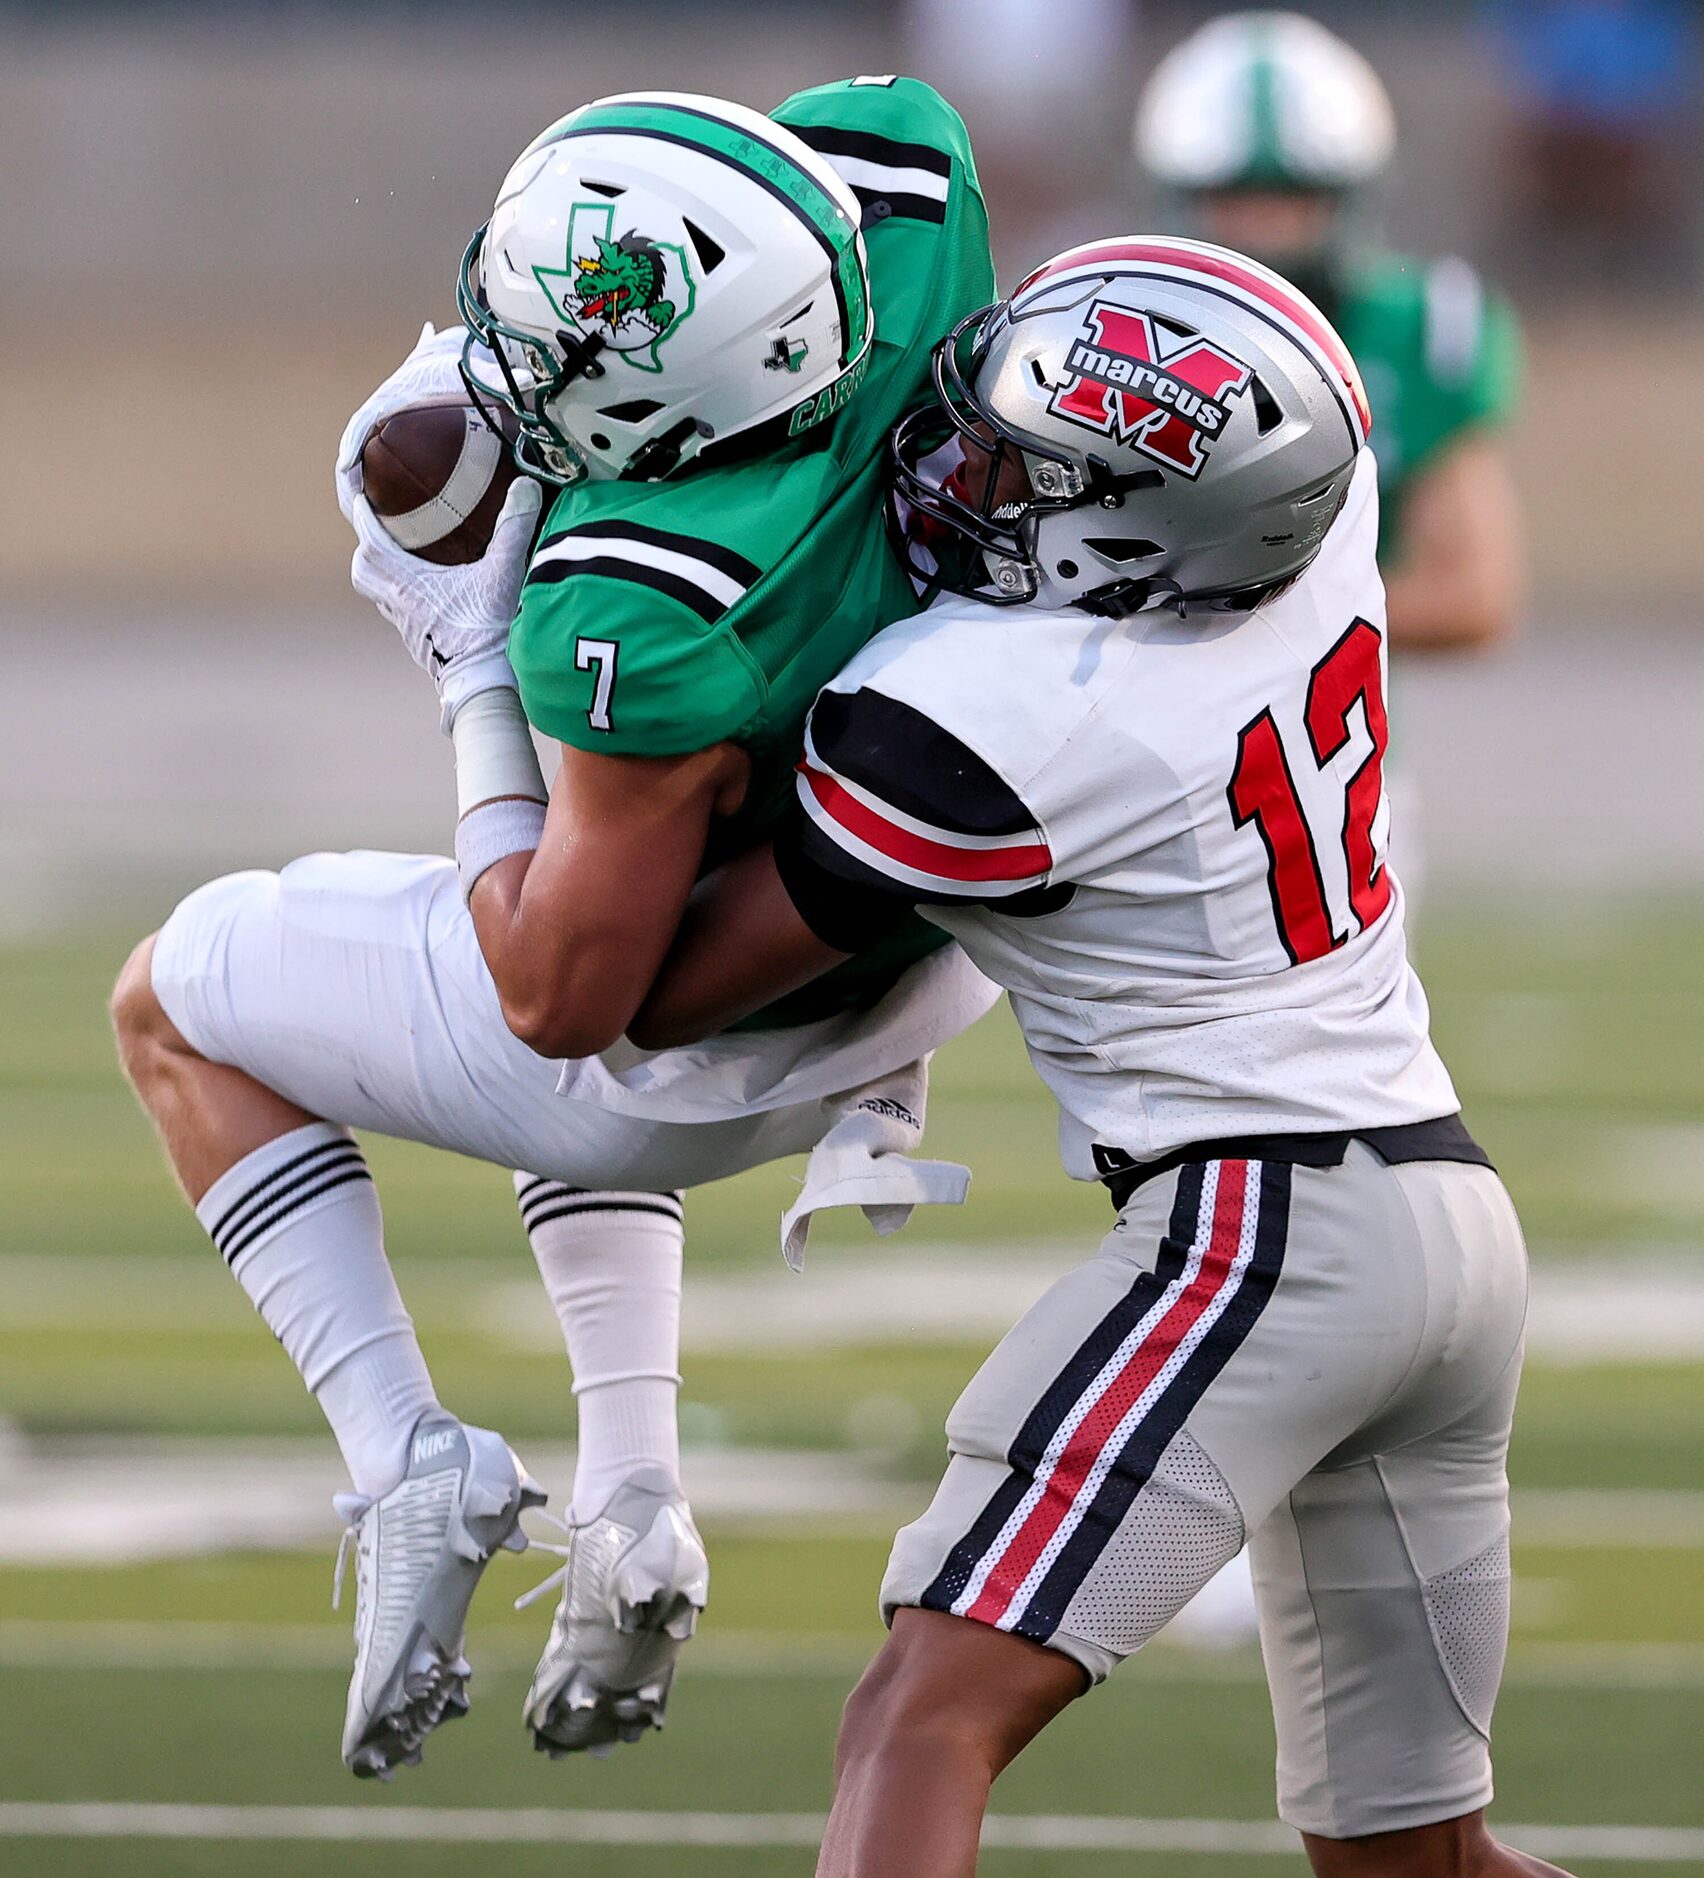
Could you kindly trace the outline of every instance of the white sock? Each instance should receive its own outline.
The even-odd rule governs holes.
[[[335,1435],[357,1493],[376,1496],[395,1484],[405,1470],[408,1437],[420,1415],[437,1404],[429,1374],[385,1255],[379,1201],[362,1153],[346,1130],[317,1122],[280,1136],[242,1159],[215,1182],[196,1207],[197,1217],[318,1400]]]
[[[573,1371],[579,1421],[576,1470],[569,1517],[581,1522],[601,1512],[614,1489],[640,1466],[660,1467],[678,1486],[679,1454],[677,1419],[680,1301],[684,1234],[681,1196],[673,1193],[592,1193],[519,1172],[515,1188],[532,1249],[561,1328]]]

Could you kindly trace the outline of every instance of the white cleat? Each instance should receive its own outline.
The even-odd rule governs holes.
[[[410,1438],[407,1472],[397,1485],[376,1499],[342,1493],[335,1502],[347,1526],[338,1556],[336,1604],[347,1550],[352,1540],[356,1559],[355,1660],[342,1743],[343,1761],[359,1777],[390,1778],[397,1765],[418,1765],[425,1738],[441,1723],[466,1714],[469,1666],[463,1654],[466,1614],[483,1570],[498,1549],[524,1550],[527,1542],[518,1525],[521,1513],[546,1498],[498,1433],[463,1424],[440,1409],[422,1416]]]
[[[523,1710],[537,1749],[554,1757],[584,1750],[601,1759],[619,1742],[638,1742],[648,1730],[661,1728],[678,1657],[708,1599],[709,1562],[686,1503],[666,1471],[642,1467],[616,1490],[601,1513],[589,1522],[568,1526],[569,1544],[550,1548],[566,1559],[564,1566],[517,1604],[526,1605],[560,1582],[563,1592]]]

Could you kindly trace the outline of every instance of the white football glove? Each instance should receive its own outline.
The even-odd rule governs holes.
[[[433,677],[441,702],[441,727],[448,735],[457,709],[476,693],[500,687],[518,688],[505,649],[529,559],[529,549],[543,495],[541,484],[527,476],[515,478],[496,523],[490,548],[478,563],[439,566],[407,552],[390,537],[363,494],[352,497],[351,519],[359,539],[351,570],[352,584],[397,628],[416,663]]]
[[[469,396],[459,368],[468,334],[460,324],[439,332],[427,321],[411,353],[350,418],[340,442],[336,470],[338,502],[345,519],[354,522],[354,503],[363,491],[361,456],[370,434],[379,424],[402,410],[466,404]],[[474,350],[490,358],[487,348],[478,345]]]

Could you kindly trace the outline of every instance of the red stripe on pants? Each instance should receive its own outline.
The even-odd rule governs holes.
[[[1054,1466],[1042,1494],[994,1566],[968,1616],[984,1623],[997,1624],[1072,1508],[1099,1457],[1131,1409],[1154,1380],[1228,1280],[1242,1239],[1250,1163],[1229,1160],[1220,1162],[1210,1239],[1196,1276],[1132,1352],[1121,1369],[1083,1417]]]

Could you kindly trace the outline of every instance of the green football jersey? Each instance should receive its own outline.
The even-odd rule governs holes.
[[[658,756],[687,753],[730,739],[750,752],[753,778],[741,813],[714,825],[706,866],[765,839],[790,799],[806,713],[819,691],[879,629],[917,610],[917,599],[884,534],[888,432],[928,394],[930,352],[957,320],[995,297],[985,214],[967,134],[958,115],[930,86],[904,77],[839,82],[794,95],[772,114],[839,170],[862,204],[875,334],[862,367],[823,394],[830,413],[801,412],[794,437],[760,456],[684,471],[676,481],[583,483],[560,493],[537,543],[508,645],[529,719],[544,734],[584,751]],[[873,1001],[906,966],[945,938],[920,919],[878,951],[859,957],[762,1015],[766,1023],[798,1023]]]
[[[1470,428],[1500,424],[1512,412],[1519,392],[1521,352],[1518,326],[1509,304],[1487,290],[1467,262],[1452,257],[1428,262],[1395,255],[1362,256],[1348,266],[1332,310],[1337,328],[1360,366],[1373,414],[1372,444],[1379,468],[1381,508],[1380,556],[1400,552],[1403,502],[1412,478],[1437,451]]]

